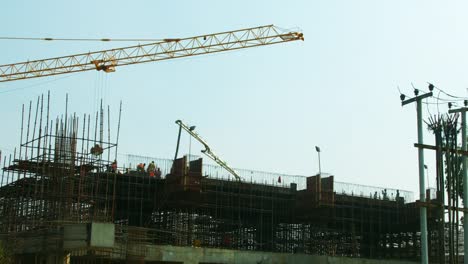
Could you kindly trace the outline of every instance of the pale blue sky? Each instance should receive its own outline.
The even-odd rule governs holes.
[[[467,96],[468,26],[468,3],[461,1],[330,1],[65,1],[5,1],[0,8],[1,36],[93,38],[157,38],[184,37],[270,24],[286,28],[300,27],[303,31],[306,41],[282,44],[213,55],[122,67],[112,74],[90,72],[14,82],[0,83],[0,110],[2,114],[0,149],[12,149],[19,144],[21,105],[50,89],[53,97],[53,116],[62,113],[65,92],[70,96],[70,108],[80,114],[96,110],[98,95],[103,95],[106,103],[111,104],[115,117],[120,99],[124,105],[119,152],[166,158],[173,157],[177,133],[176,118],[197,126],[197,130],[230,165],[237,167],[293,174],[311,175],[319,171],[314,145],[322,148],[322,170],[335,174],[337,180],[417,191],[417,153],[413,146],[416,139],[416,114],[413,106],[401,108],[397,86],[407,94],[412,94],[411,83],[424,90],[428,81],[450,93]],[[0,64],[4,64],[123,46],[127,43],[109,43],[0,41]],[[434,171],[432,153],[426,152],[431,175]],[[181,152],[188,151],[188,137],[184,136]],[[192,151],[201,149],[200,145],[192,144]],[[426,133],[427,143],[432,143],[432,137]],[[432,105],[429,110],[434,114],[438,108]],[[447,108],[440,105],[440,112]]]

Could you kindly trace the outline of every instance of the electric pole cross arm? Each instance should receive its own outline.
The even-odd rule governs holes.
[[[235,171],[235,170],[228,166],[226,162],[220,159],[211,149],[206,141],[204,140],[195,132],[191,128],[184,124],[181,120],[177,120],[175,123],[177,124],[194,138],[200,142],[200,143],[206,148],[200,152],[204,153],[207,156],[213,160],[219,165],[233,175],[236,179],[236,180],[241,181],[242,179]]]
[[[172,59],[207,54],[281,43],[300,40],[304,40],[303,33],[291,31],[292,32],[284,32],[278,28],[272,25],[266,25],[257,27],[204,35],[186,38],[179,38],[163,39],[162,41],[148,44],[91,52],[60,57],[29,61],[11,64],[0,65],[0,82],[4,82],[25,79],[93,70],[108,72],[114,72],[116,67],[134,64]]]

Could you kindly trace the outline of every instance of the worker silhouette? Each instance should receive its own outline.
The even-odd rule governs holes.
[[[114,160],[111,165],[111,171],[112,173],[116,173],[117,171],[117,162],[118,161]]]
[[[156,166],[153,160],[148,166],[147,171],[150,177],[154,177],[155,176]]]
[[[137,172],[145,172],[145,168],[146,164],[144,163],[139,163],[137,166]]]

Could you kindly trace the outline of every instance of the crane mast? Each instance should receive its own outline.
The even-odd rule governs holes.
[[[283,32],[271,24],[257,27],[204,35],[186,38],[179,38],[165,39],[159,42],[120,48],[99,51],[46,59],[29,61],[11,64],[0,65],[0,82],[4,82],[17,80],[34,78],[93,70],[108,72],[113,72],[117,67],[127,65],[186,57],[234,50],[300,40],[304,40],[303,34],[299,32]]]
[[[204,153],[207,156],[213,160],[219,165],[233,175],[236,179],[236,180],[241,181],[241,177],[235,172],[235,170],[228,166],[226,162],[219,158],[211,149],[205,140],[204,140],[195,132],[186,125],[180,120],[177,120],[176,123],[177,124],[194,138],[200,142],[200,143],[206,148],[200,152]]]

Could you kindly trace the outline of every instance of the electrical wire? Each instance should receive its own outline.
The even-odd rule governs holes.
[[[428,105],[447,105],[447,103],[445,103],[439,102],[441,103],[433,102],[422,102],[423,104]],[[452,102],[452,106],[455,107],[459,107],[459,106],[456,102]]]
[[[64,76],[38,83],[21,87],[13,88],[8,90],[2,91],[0,91],[0,94],[2,94],[15,91],[22,90],[35,87],[40,86],[54,82],[60,80],[72,77],[72,76],[76,76],[75,74],[71,74],[71,75]]]
[[[457,96],[450,94],[439,88],[434,86],[434,88],[438,90],[437,96],[434,95],[430,97],[426,98],[426,100],[421,102],[421,103],[426,105],[426,109],[430,117],[432,115],[429,105],[433,105],[437,106],[437,114],[441,116],[440,108],[438,107],[442,104],[445,105],[448,103],[452,105],[446,106],[449,108],[454,107],[458,108],[463,106],[458,105],[461,103],[464,105],[468,98],[464,97]],[[411,84],[413,88],[414,89],[419,91],[420,90],[415,87],[412,82]],[[397,88],[401,95],[402,94],[398,86]],[[431,102],[429,101],[431,99],[436,101]],[[462,121],[460,120],[459,122],[461,126]],[[441,94],[445,96],[441,97]],[[444,97],[446,96],[450,98],[448,98]],[[449,115],[448,113],[445,115]]]
[[[437,111],[440,115],[440,112],[439,105],[444,104],[450,103],[453,105],[451,106],[459,107],[458,103],[464,102],[467,98],[453,95],[446,92],[444,90],[434,86],[434,88],[438,90],[438,91],[437,95],[434,95],[429,98],[425,98],[427,99],[421,103],[426,104],[428,113],[430,113],[429,105],[436,105],[438,109],[437,110]],[[413,83],[411,83],[411,87],[412,86],[414,90],[421,91],[415,87]],[[435,102],[431,102],[428,100],[433,99],[437,100]],[[401,95],[402,94],[400,89],[398,86],[397,88]],[[441,94],[446,96],[448,97],[442,97]]]
[[[422,102],[423,104],[428,105],[437,105],[441,103],[431,102]]]
[[[463,99],[456,99],[452,98],[452,99],[437,97],[439,96],[432,96],[432,97],[441,101],[448,102],[462,102],[465,100]]]
[[[397,86],[397,89],[400,94],[403,94],[401,91],[399,86]]]
[[[421,102],[424,103],[425,103],[427,108],[427,113],[428,111],[429,116],[432,116],[432,114],[429,109],[428,98],[426,98],[425,102]]]
[[[450,94],[435,86],[433,87],[438,90],[444,94],[452,98],[464,100],[468,98],[465,97],[463,97],[455,96]]]
[[[439,103],[440,90],[437,97],[437,113],[440,114]]]

